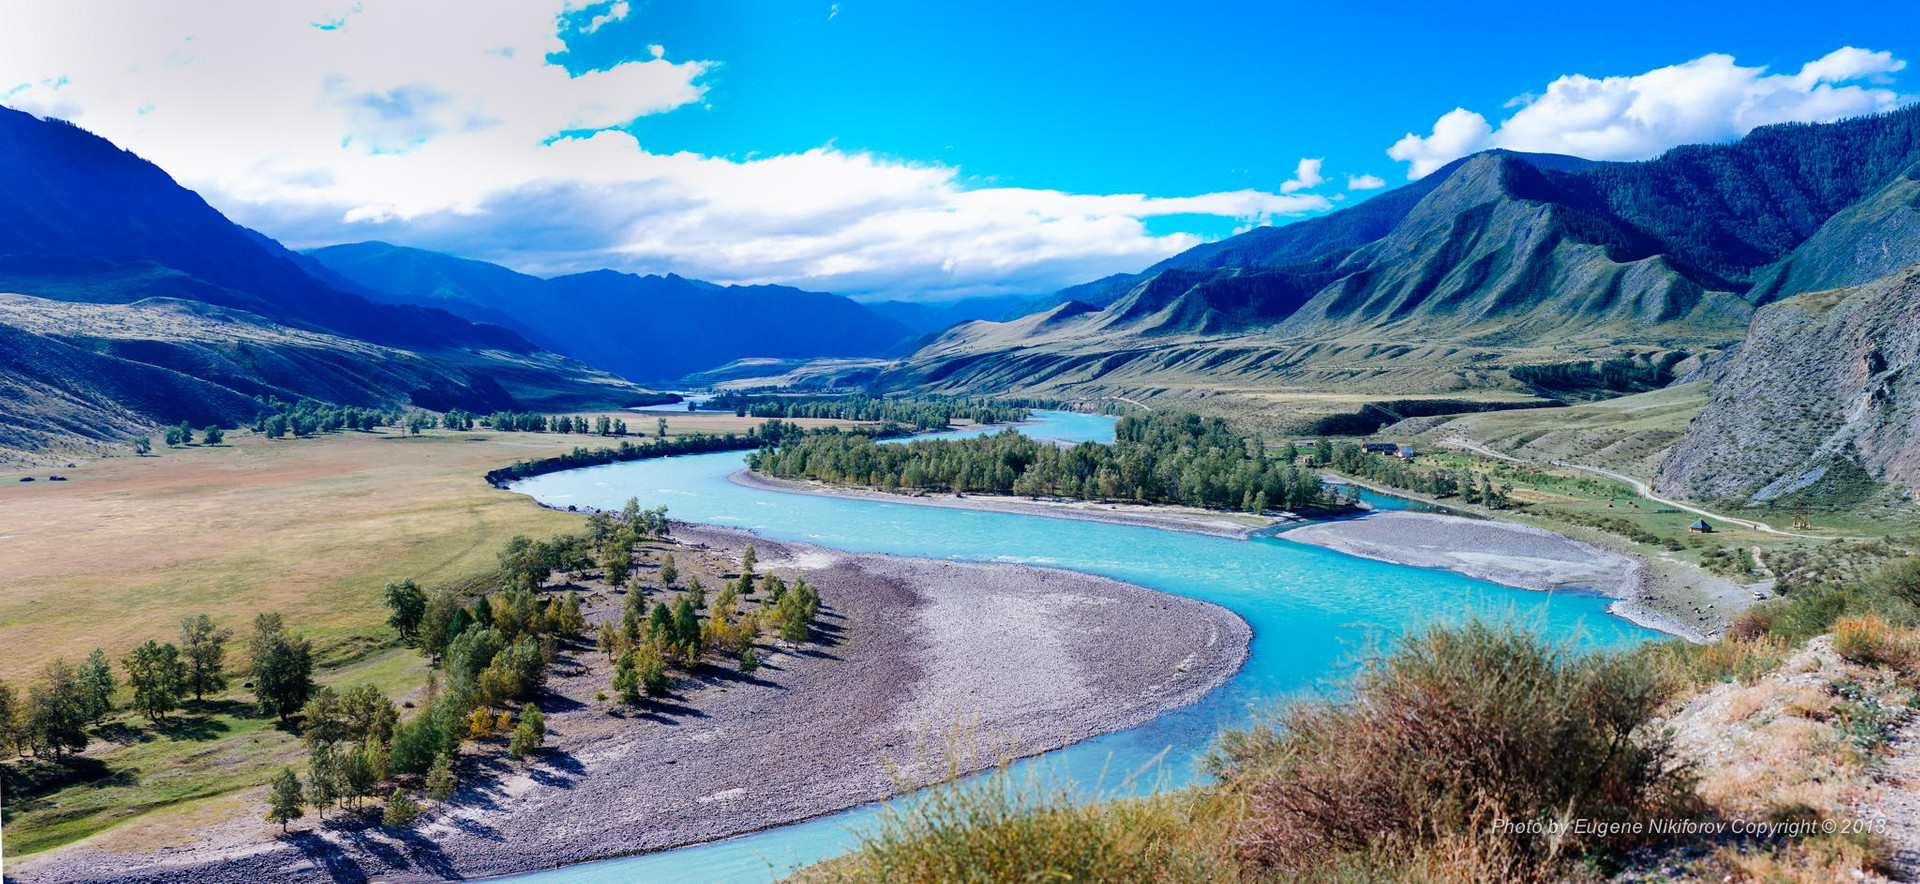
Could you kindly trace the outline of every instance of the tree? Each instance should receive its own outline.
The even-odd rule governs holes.
[[[675,619],[671,610],[664,603],[653,607],[646,634],[646,641],[664,647],[676,643]]]
[[[658,573],[660,584],[663,588],[671,588],[677,583],[678,575],[677,565],[672,554],[667,554],[663,560]]]
[[[426,776],[424,787],[426,796],[434,801],[447,802],[457,793],[458,783],[453,770],[453,759],[451,753],[443,752],[437,755]]]
[[[150,638],[123,658],[123,667],[127,670],[129,684],[134,693],[134,706],[154,722],[164,720],[168,712],[177,707],[187,688],[187,665],[179,659],[178,648],[172,644],[161,644]]]
[[[324,821],[325,809],[335,806],[342,800],[344,788],[341,753],[328,743],[320,743],[314,747],[310,755],[308,776],[305,795]]]
[[[209,425],[203,431],[205,444],[210,445],[218,445],[222,443],[224,438],[224,430],[220,427],[216,425]]]
[[[397,787],[389,798],[382,815],[382,824],[391,828],[405,828],[411,826],[421,813],[421,807]]]
[[[152,448],[151,437],[146,436],[134,437],[132,443],[133,450],[137,456],[146,456],[150,453]]]
[[[187,670],[187,686],[197,700],[203,700],[206,694],[226,690],[227,680],[223,671],[225,644],[231,637],[231,629],[217,629],[208,614],[183,616],[181,623],[180,651]]]
[[[699,661],[702,649],[702,639],[699,619],[693,604],[693,599],[688,595],[683,595],[675,607],[674,614],[674,640],[686,660],[689,664]]]
[[[255,633],[250,643],[251,668],[257,702],[262,711],[274,715],[283,723],[302,708],[313,691],[311,645],[308,640],[289,635],[285,630],[281,616],[276,613],[261,613],[255,619]]]
[[[411,578],[398,582],[386,583],[384,594],[385,601],[390,610],[388,624],[396,629],[403,644],[413,646],[418,642],[421,626],[426,617],[428,602],[426,594]]]
[[[632,569],[632,551],[624,542],[614,544],[606,555],[606,579],[609,585],[616,587],[622,587],[626,585]]]
[[[418,631],[415,646],[435,662],[439,662],[449,644],[464,628],[462,619],[469,616],[456,589],[448,586],[442,586],[435,589],[429,596]]]
[[[742,565],[743,577],[750,581],[754,573],[755,568],[758,562],[756,551],[753,545],[749,543],[745,547],[742,559]]]
[[[662,417],[657,419],[657,436],[664,440],[668,434],[668,422],[666,418]]]
[[[305,815],[302,806],[305,800],[301,782],[292,767],[282,767],[272,783],[269,800],[269,809],[266,817],[268,821],[281,824],[284,832],[288,831],[288,823]]]
[[[562,636],[569,638],[577,638],[584,634],[587,628],[587,622],[583,613],[581,600],[576,592],[569,591],[561,603],[553,624],[553,631]]]
[[[543,744],[545,734],[544,717],[538,708],[530,702],[523,706],[520,716],[520,720],[510,739],[508,750],[517,757],[524,757],[536,750]]]
[[[741,651],[738,666],[739,671],[743,674],[752,675],[759,667],[759,659],[753,647],[746,647]]]
[[[80,700],[83,704],[89,722],[98,723],[111,713],[113,707],[112,700],[116,684],[111,666],[103,649],[95,648],[78,670],[77,675],[83,694]]]
[[[378,769],[373,748],[363,745],[342,751],[340,755],[340,769],[344,796],[352,798],[357,808],[363,798],[371,794],[384,772]]]
[[[0,681],[0,752],[9,752],[18,751],[22,748],[21,731],[21,711],[14,689],[4,681]]]
[[[183,420],[177,428],[179,437],[179,444],[184,445],[193,445],[193,431],[190,425],[187,421]]]
[[[29,685],[22,725],[23,739],[36,756],[51,755],[56,762],[61,761],[67,752],[83,750],[88,742],[86,727],[90,720],[89,709],[76,670],[63,659],[57,659],[45,665],[36,681]]]

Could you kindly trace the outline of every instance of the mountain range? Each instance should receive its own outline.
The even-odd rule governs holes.
[[[1605,398],[1697,381],[1707,401],[1660,462],[1655,487],[1694,498],[1752,502],[1860,500],[1892,487],[1920,491],[1911,373],[1920,349],[1920,105],[1875,117],[1761,128],[1732,143],[1680,147],[1647,162],[1608,162],[1497,150],[1467,156],[1419,180],[1335,213],[1207,243],[1135,273],[1109,276],[1036,300],[986,299],[949,305],[869,303],[781,286],[734,286],[605,270],[544,279],[479,261],[370,241],[297,253],[230,222],[148,162],[67,124],[0,109],[0,369],[0,448],[33,451],[76,439],[112,440],[162,421],[244,421],[266,396],[441,409],[562,408],[642,402],[654,395],[628,381],[700,377],[748,387],[761,375],[870,390],[1124,399],[1228,415],[1282,432],[1366,432],[1404,418]]]
[[[1135,274],[1120,274],[1060,291],[1017,319],[955,325],[880,375],[879,387],[896,390],[1124,397],[1247,416],[1297,432],[1351,425],[1361,410],[1374,409],[1373,427],[1432,408],[1470,409],[1607,397],[1647,390],[1761,358],[1757,348],[1733,349],[1768,305],[1808,292],[1867,283],[1920,261],[1920,106],[1828,124],[1790,124],[1762,128],[1733,143],[1681,147],[1644,162],[1597,162],[1566,156],[1489,151],[1463,158],[1420,180],[1339,212],[1278,227],[1261,228],[1189,250]],[[1723,411],[1710,408],[1704,421],[1725,421]],[[1664,482],[1694,486],[1674,472]]]
[[[0,450],[31,456],[79,443],[104,443],[175,421],[233,425],[253,419],[263,398],[315,398],[356,406],[495,409],[553,409],[657,401],[662,398],[624,380],[542,349],[510,330],[422,307],[379,304],[316,279],[278,244],[234,224],[152,164],[77,127],[0,107],[0,294]]]
[[[602,270],[544,279],[485,262],[378,242],[363,242],[316,249],[305,253],[315,274],[381,302],[440,308],[474,321],[498,323],[550,348],[625,377],[648,381],[667,381],[746,357],[791,358],[879,355],[897,347],[910,351],[915,330],[842,296],[774,285],[724,286],[674,275],[639,275]]]

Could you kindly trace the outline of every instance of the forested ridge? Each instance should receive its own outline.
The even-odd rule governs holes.
[[[749,458],[752,469],[774,476],[877,487],[1165,503],[1258,512],[1270,509],[1299,510],[1339,505],[1314,472],[1266,454],[1261,440],[1233,432],[1223,419],[1159,412],[1121,418],[1112,444],[1085,442],[1065,449],[1031,439],[1012,430],[967,439],[935,439],[880,446],[870,437],[825,431],[788,439],[776,447],[763,448]]]

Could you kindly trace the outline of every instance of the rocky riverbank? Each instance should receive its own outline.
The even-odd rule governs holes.
[[[1751,603],[1748,587],[1676,562],[1611,549],[1534,526],[1509,521],[1407,511],[1376,511],[1361,517],[1308,525],[1283,532],[1280,537],[1366,558],[1419,567],[1439,568],[1508,586],[1535,591],[1580,591],[1617,599],[1610,612],[1644,626],[1694,641],[1704,641],[1721,633],[1730,618]]]
[[[176,844],[150,853],[109,851],[78,844],[9,864],[8,881],[218,882],[428,880],[494,875],[709,840],[812,817],[890,796],[901,783],[934,775],[952,745],[973,769],[1133,726],[1201,697],[1239,669],[1251,637],[1246,623],[1224,608],[1091,575],[1011,564],[967,563],[853,554],[705,526],[676,525],[682,554],[725,562],[751,541],[766,571],[818,585],[824,605],[814,642],[771,649],[752,676],[711,664],[677,683],[674,695],[640,709],[624,709],[594,698],[608,686],[612,666],[586,646],[564,651],[540,703],[550,731],[546,750],[526,764],[494,751],[467,755],[460,795],[404,834],[359,821],[302,819],[288,837],[258,818],[263,794],[236,803],[242,812],[182,833]],[[617,597],[593,606],[591,621],[618,615]]]

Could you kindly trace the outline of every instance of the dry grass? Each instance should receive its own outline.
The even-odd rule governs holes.
[[[113,457],[61,470],[72,481],[19,483],[0,475],[0,637],[0,678],[17,683],[54,656],[78,659],[97,646],[115,656],[148,637],[172,638],[181,615],[207,612],[225,625],[242,626],[258,611],[281,610],[290,625],[314,636],[329,662],[350,660],[385,634],[380,592],[388,580],[411,577],[424,583],[461,581],[492,570],[496,548],[515,533],[541,537],[577,528],[578,517],[543,509],[526,497],[490,488],[479,477],[488,469],[597,442],[582,435],[434,431],[412,438],[391,430],[285,441],[235,433],[223,447],[160,450],[158,457]],[[723,413],[669,416],[674,431],[742,430],[759,422]],[[627,415],[630,423],[652,433],[652,417]]]
[[[1833,624],[1833,642],[1835,650],[1847,660],[1865,665],[1886,666],[1897,669],[1910,670],[1920,664],[1920,630],[1904,629],[1893,626],[1884,616],[1875,613],[1842,618]]]

